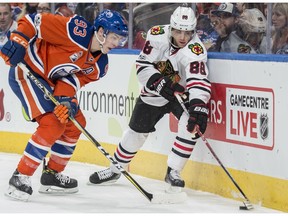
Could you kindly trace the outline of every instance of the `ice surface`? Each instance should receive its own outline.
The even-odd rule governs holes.
[[[123,175],[115,184],[107,186],[95,186],[87,185],[89,176],[94,172],[103,168],[99,166],[71,161],[68,165],[64,173],[78,180],[79,188],[79,192],[71,195],[59,196],[47,195],[38,193],[40,175],[42,167],[39,167],[32,178],[32,186],[34,191],[28,202],[17,201],[7,198],[4,194],[8,187],[8,181],[15,169],[21,156],[17,154],[0,153],[1,174],[0,179],[1,183],[0,208],[0,214],[7,213],[21,214],[38,213],[68,213],[81,214],[85,213],[98,214],[106,213],[118,215],[118,213],[143,213],[141,214],[156,213],[172,214],[179,213],[235,213],[240,214],[255,213],[281,213],[281,212],[255,205],[253,210],[247,211],[239,210],[239,206],[243,203],[225,198],[209,193],[184,188],[189,198],[183,203],[173,204],[158,204],[150,203]],[[154,180],[131,174],[136,181],[147,191],[154,194],[159,193],[163,193],[167,185],[162,181]]]

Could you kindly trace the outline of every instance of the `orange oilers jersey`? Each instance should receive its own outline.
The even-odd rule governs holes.
[[[65,17],[52,14],[45,13],[41,14],[27,15],[18,21],[18,26],[17,30],[27,35],[30,39],[29,45],[24,59],[26,63],[34,72],[38,74],[49,83],[54,90],[54,95],[59,96],[74,96],[79,89],[84,85],[97,80],[106,74],[108,67],[108,58],[107,54],[102,54],[100,51],[94,54],[90,52],[91,41],[94,36],[94,27],[82,17],[76,15],[72,17]]]

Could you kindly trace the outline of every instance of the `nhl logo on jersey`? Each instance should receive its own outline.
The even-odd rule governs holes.
[[[187,47],[190,49],[191,49],[191,50],[194,54],[199,55],[204,53],[204,49],[203,48],[199,43],[194,43],[196,44],[191,44]]]
[[[70,60],[74,63],[75,62],[83,55],[83,51],[78,51],[80,52],[73,53],[73,54],[69,56]]]
[[[163,26],[155,26],[151,28],[151,35],[158,35],[166,33],[165,32],[163,28]]]
[[[265,140],[268,136],[268,118],[267,114],[261,114],[260,119],[260,134],[262,139]]]
[[[34,23],[36,27],[39,26],[40,26],[41,22],[41,16],[42,15],[38,14],[35,16]]]

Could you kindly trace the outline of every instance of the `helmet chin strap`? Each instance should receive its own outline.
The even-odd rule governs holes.
[[[169,41],[170,45],[171,45],[175,48],[180,48],[175,44],[173,43],[172,30],[171,26],[170,28],[169,26],[169,35],[168,33]]]
[[[100,47],[102,53],[105,54],[105,52],[103,50],[103,44],[105,43],[106,39],[105,33],[104,35],[103,33],[104,39],[105,40],[101,41],[100,40],[97,35],[97,34],[96,30],[94,33],[96,38],[99,43]]]
[[[173,44],[173,39],[171,35],[169,42],[171,46],[177,49],[181,47],[177,46],[174,42]]]

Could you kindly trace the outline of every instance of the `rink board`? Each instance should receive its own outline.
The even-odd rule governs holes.
[[[253,203],[283,211],[288,211],[287,199],[283,192],[288,190],[288,173],[286,168],[288,147],[286,140],[288,116],[286,112],[288,105],[287,97],[288,89],[287,59],[283,57],[228,55],[209,54],[210,79],[212,83],[213,93],[209,104],[210,110],[209,122],[206,137],[219,158],[232,175],[241,188]],[[97,82],[85,86],[78,94],[79,103],[87,120],[87,129],[112,156],[116,146],[127,126],[140,88],[135,75],[134,62],[136,58],[136,53],[125,54],[110,54],[110,62],[109,71],[106,77]],[[25,121],[22,115],[20,103],[8,85],[7,67],[1,62],[2,77],[0,83],[0,104],[1,138],[0,151],[17,153],[22,154],[27,142],[37,125],[33,123]],[[199,141],[182,174],[188,188],[211,192],[234,199],[239,199],[240,194],[201,140]],[[163,180],[165,174],[167,157],[177,130],[177,122],[173,116],[167,114],[157,125],[157,132],[150,135],[142,149],[136,156],[129,167],[130,172],[156,179]],[[109,162],[90,141],[82,135],[72,159],[77,161],[108,166]]]
[[[233,169],[227,169],[237,183],[254,204],[269,208],[275,209],[288,212],[286,194],[280,191],[288,191],[288,185],[286,180],[279,179],[263,175],[254,174]],[[204,163],[200,163],[195,161],[189,160],[182,173],[182,177],[186,182],[186,187],[197,190],[209,192],[237,200],[242,201],[242,197],[240,193],[220,166]],[[163,180],[165,175],[167,156],[156,153],[152,153],[147,151],[140,151],[131,163],[128,170],[132,175],[135,174],[159,180]],[[77,144],[77,148],[71,160],[87,163],[95,164],[103,166],[109,166],[109,161],[103,155],[91,142],[82,140]],[[0,148],[1,152],[14,153],[22,154],[25,147],[25,142],[30,138],[30,134],[23,134],[7,132],[0,132],[0,139],[5,141],[5,145],[1,141]],[[117,145],[101,143],[104,149],[112,156]],[[146,187],[145,190],[154,193]],[[141,185],[141,181],[137,183]],[[157,165],[155,170],[155,164]]]

